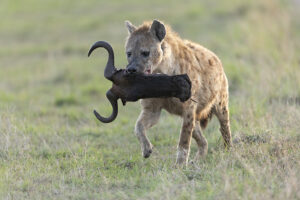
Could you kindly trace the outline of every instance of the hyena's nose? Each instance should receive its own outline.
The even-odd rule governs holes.
[[[133,74],[131,73],[136,73],[137,71],[136,67],[128,67],[126,70],[126,72]]]

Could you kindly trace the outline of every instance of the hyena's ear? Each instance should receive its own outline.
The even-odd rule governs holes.
[[[154,20],[151,26],[150,31],[159,41],[162,41],[164,38],[166,34],[166,30],[164,25],[160,22],[158,20]]]
[[[137,29],[130,21],[126,20],[125,23],[126,28],[128,29],[128,33],[131,34]]]

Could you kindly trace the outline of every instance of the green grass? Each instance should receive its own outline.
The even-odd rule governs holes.
[[[144,2],[135,0],[127,1],[75,1],[1,0],[0,5],[0,188],[0,199],[300,199],[300,122],[300,69],[300,44],[299,1],[262,0],[250,1],[245,0],[205,1],[190,0],[179,3],[158,0]],[[106,116],[112,111],[104,93],[111,85],[103,76],[103,68],[106,61],[106,53],[99,51],[89,59],[86,52],[94,42],[100,40],[109,41],[115,49],[117,66],[122,67],[126,66],[124,43],[127,33],[124,24],[124,20],[131,20],[135,25],[151,19],[159,19],[169,24],[183,37],[200,43],[217,53],[223,62],[230,86],[230,107],[232,132],[235,144],[232,150],[224,151],[218,124],[215,118],[204,132],[209,144],[209,150],[206,158],[195,162],[184,169],[175,169],[176,149],[180,129],[181,119],[163,112],[160,122],[147,133],[155,148],[153,153],[149,159],[143,159],[138,141],[133,132],[135,121],[139,115],[140,103],[128,103],[126,107],[120,106],[118,119],[109,125],[97,122],[91,111],[95,108]],[[191,160],[197,149],[193,140],[191,154]]]

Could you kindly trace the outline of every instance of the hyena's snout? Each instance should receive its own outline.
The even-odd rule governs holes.
[[[127,73],[132,73],[130,74],[137,73],[144,73],[145,69],[145,65],[141,62],[139,62],[135,60],[131,62],[127,65],[126,70]]]
[[[136,63],[136,59],[135,59],[129,63],[126,68],[126,72],[129,73],[135,73],[140,71],[139,68],[140,68],[137,62]]]
[[[134,64],[129,64],[126,68],[126,72],[132,74],[137,72],[138,70],[137,66]]]

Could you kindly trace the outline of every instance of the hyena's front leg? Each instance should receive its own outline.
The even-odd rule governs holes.
[[[191,139],[193,130],[195,125],[195,112],[193,108],[192,110],[190,110],[183,115],[183,122],[181,130],[180,138],[178,146],[177,155],[176,165],[187,165],[189,155]]]
[[[161,111],[160,109],[158,110],[151,110],[143,109],[136,123],[135,129],[135,133],[138,138],[139,141],[141,146],[142,152],[144,158],[148,158],[152,152],[152,147],[153,147],[146,135],[146,130],[150,128],[158,122]]]

